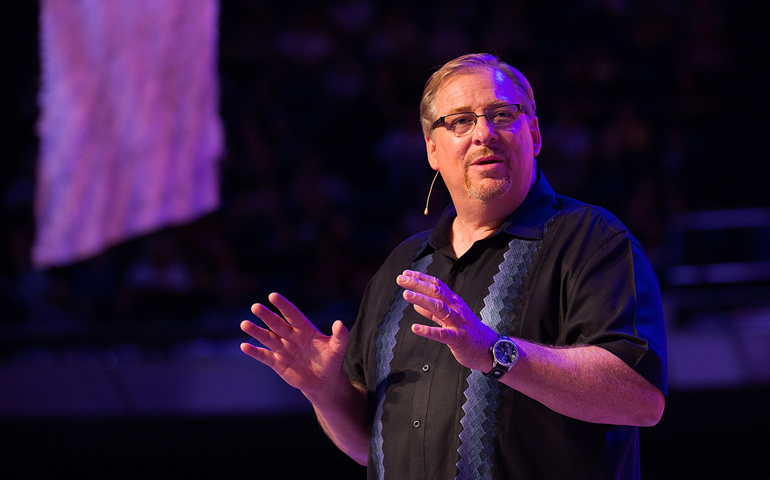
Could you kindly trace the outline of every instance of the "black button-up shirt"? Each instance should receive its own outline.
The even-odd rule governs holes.
[[[368,472],[369,478],[408,479],[461,479],[639,478],[638,428],[634,427],[592,424],[563,416],[524,395],[458,363],[445,345],[419,337],[410,332],[412,323],[430,323],[403,299],[395,277],[407,268],[438,277],[467,303],[481,320],[499,333],[554,346],[596,345],[612,352],[666,394],[665,331],[658,283],[643,249],[625,227],[608,211],[555,194],[540,171],[536,181],[523,204],[490,236],[477,242],[459,259],[454,256],[449,234],[456,212],[450,204],[433,230],[416,234],[394,250],[369,284],[349,340],[345,368],[352,381],[365,385],[369,392],[372,427]]]

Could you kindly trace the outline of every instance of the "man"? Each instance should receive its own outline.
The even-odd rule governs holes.
[[[555,194],[534,163],[542,144],[531,86],[521,73],[487,53],[458,57],[433,74],[424,91],[421,112],[429,163],[443,178],[453,200],[433,230],[413,236],[394,250],[369,284],[355,325],[349,335],[340,321],[334,323],[331,337],[324,336],[288,301],[276,293],[268,297],[283,317],[256,303],[251,311],[265,322],[267,330],[245,321],[241,328],[267,348],[243,344],[243,351],[274,369],[288,383],[300,389],[313,404],[321,425],[340,449],[368,468],[369,478],[639,478],[638,427],[657,424],[665,407],[666,378],[665,337],[658,283],[638,241],[607,211]]]

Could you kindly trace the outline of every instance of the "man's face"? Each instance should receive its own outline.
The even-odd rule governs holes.
[[[539,153],[541,142],[537,118],[522,113],[512,125],[503,129],[492,126],[485,117],[479,117],[472,132],[460,138],[441,125],[433,131],[433,138],[425,137],[429,161],[432,167],[439,170],[456,205],[476,201],[497,201],[510,202],[515,208],[524,200],[534,177],[534,157]],[[487,68],[479,71],[457,75],[447,80],[439,90],[435,100],[436,111],[439,116],[460,112],[474,112],[480,115],[492,107],[508,104],[523,103],[510,79],[500,71]]]

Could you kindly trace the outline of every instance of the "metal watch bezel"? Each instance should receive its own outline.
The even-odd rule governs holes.
[[[492,357],[493,363],[493,367],[491,371],[484,374],[487,376],[496,379],[500,378],[511,369],[511,368],[517,361],[519,356],[517,344],[509,337],[502,335],[498,335],[498,339],[490,346],[489,351]],[[512,350],[512,354],[513,360],[509,363],[504,362],[501,358],[498,358],[497,351],[497,347],[502,344],[508,344]]]

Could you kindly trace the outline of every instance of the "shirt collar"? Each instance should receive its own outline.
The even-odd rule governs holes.
[[[536,180],[522,203],[516,210],[512,212],[500,226],[490,237],[505,232],[513,236],[530,239],[542,239],[545,223],[549,216],[555,197],[555,192],[538,168]],[[454,205],[450,203],[442,214],[433,230],[429,241],[425,248],[437,250],[446,245],[450,242],[450,234],[452,222],[457,213]],[[424,249],[418,256],[422,256],[425,251]]]
[[[549,219],[555,198],[555,192],[542,173],[538,168],[536,180],[524,201],[503,223],[498,230],[507,232],[515,236],[531,239],[542,239],[545,223]]]

